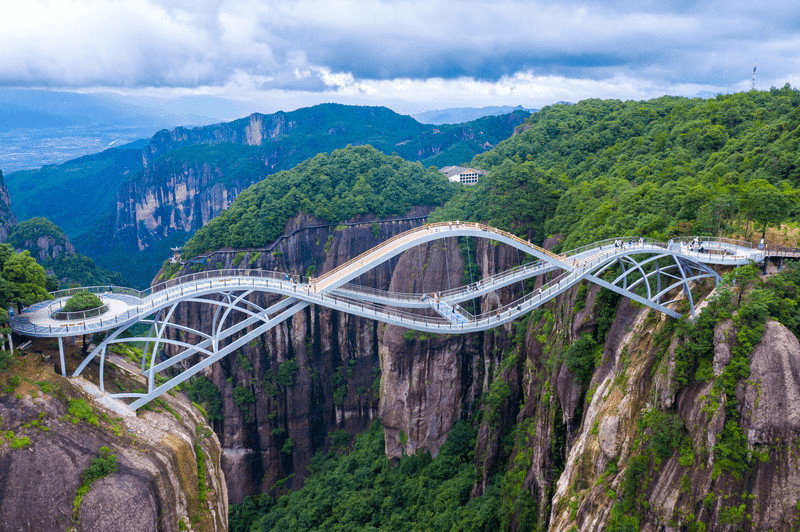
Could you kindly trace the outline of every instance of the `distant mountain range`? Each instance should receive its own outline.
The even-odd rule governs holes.
[[[241,191],[271,174],[289,169],[308,158],[351,145],[369,144],[382,152],[435,167],[464,163],[510,136],[530,114],[522,110],[453,125],[427,125],[383,107],[349,106],[337,104],[323,104],[286,113],[256,114],[230,122],[194,128],[181,127],[159,132],[143,143],[123,145],[38,170],[10,172],[5,177],[18,219],[44,215],[63,228],[78,249],[96,259],[99,266],[118,271],[139,286],[148,284],[173,245],[181,245],[198,229],[229,206]]]
[[[536,112],[539,109],[527,109],[519,105],[515,107],[509,106],[490,106],[479,108],[453,108],[434,110],[410,115],[421,123],[438,125],[447,124],[454,124],[476,120],[483,117],[490,116],[496,116],[510,113],[516,111],[524,111],[530,113]]]

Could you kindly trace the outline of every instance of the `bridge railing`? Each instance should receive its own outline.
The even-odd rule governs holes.
[[[178,285],[189,283],[194,281],[224,277],[252,277],[273,279],[290,281],[295,280],[299,283],[304,283],[308,281],[308,278],[304,276],[282,272],[268,270],[242,269],[220,269],[199,272],[178,277],[158,284],[148,289],[141,292],[144,296],[157,293]]]
[[[639,245],[639,239],[643,238],[643,243],[647,245],[659,245],[664,246],[664,244],[654,239],[645,239],[642,237],[636,236],[627,236],[623,237],[611,238],[588,244],[566,251],[561,254],[562,257],[567,258],[575,256],[594,249],[602,247],[604,251],[608,247],[613,247],[615,241],[621,240],[626,247],[627,247],[632,240],[634,245]]]
[[[327,301],[354,310],[367,311],[384,315],[395,319],[396,321],[410,323],[422,323],[434,326],[445,327],[451,325],[451,322],[440,316],[427,316],[371,302],[356,300],[344,296],[325,293],[321,293],[316,296],[323,301]]]
[[[361,293],[389,299],[395,299],[403,301],[420,301],[423,295],[429,297],[433,297],[435,293],[442,299],[446,299],[449,297],[463,294],[467,292],[467,287],[471,291],[477,291],[484,288],[517,276],[522,273],[532,272],[543,267],[552,266],[542,261],[536,261],[508,269],[491,276],[469,284],[450,289],[437,291],[432,290],[421,293],[396,292],[357,285],[349,283],[340,288],[352,292],[357,292]]]
[[[109,292],[110,285],[104,285],[102,286],[94,286],[73,288],[63,289],[51,292],[50,293],[53,299],[57,299],[70,296],[80,292],[88,292],[96,294],[101,294]],[[138,290],[125,288],[125,290],[139,292]]]
[[[522,305],[536,299],[546,299],[554,291],[560,290],[564,285],[572,280],[571,278],[577,279],[582,275],[576,271],[564,271],[564,272],[545,283],[537,289],[516,300],[492,310],[475,316],[475,321],[491,320],[492,316],[496,318],[508,312],[516,309]]]
[[[56,320],[67,321],[85,320],[85,319],[98,316],[106,313],[109,309],[107,305],[103,305],[99,307],[82,311],[77,311],[67,312],[60,310],[56,310],[51,313],[51,318]]]
[[[461,229],[472,228],[500,235],[526,246],[533,248],[546,255],[560,261],[560,257],[550,251],[535,245],[513,234],[487,225],[474,222],[440,222],[428,224],[414,228],[399,234],[381,243],[318,277],[310,278],[309,282],[316,283],[336,275],[372,255],[377,255],[389,248],[393,247],[396,243],[416,234],[440,229]]]
[[[750,249],[756,249],[756,246],[751,243],[746,241],[722,237],[705,236],[695,235],[697,236],[677,237],[673,238],[674,243],[680,243],[689,244],[693,242],[696,237],[705,245],[713,244],[733,246]]]

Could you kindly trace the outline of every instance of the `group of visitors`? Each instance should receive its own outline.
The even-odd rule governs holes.
[[[692,240],[689,245],[689,249],[692,253],[696,251],[700,253],[705,253],[705,248],[702,239],[696,235]]]

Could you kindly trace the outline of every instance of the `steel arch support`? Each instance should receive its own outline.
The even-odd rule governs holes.
[[[264,310],[262,315],[254,316],[236,324],[225,330],[220,333],[220,337],[224,339],[258,322],[269,323],[268,315],[280,311],[293,304],[299,301],[293,298],[287,298]],[[155,370],[159,372],[180,362],[193,355],[205,350],[208,346],[212,344],[212,339],[207,339],[194,346],[191,346],[185,350],[156,365]]]
[[[642,297],[634,293],[610,283],[592,274],[586,274],[584,277],[590,281],[638,302],[659,311],[672,317],[680,319],[682,315],[659,304]]]
[[[305,301],[300,301],[277,316],[236,340],[213,355],[200,362],[158,387],[152,390],[129,405],[131,409],[135,410],[193,376],[210,365],[238,349],[247,343],[306,307],[310,304]]]

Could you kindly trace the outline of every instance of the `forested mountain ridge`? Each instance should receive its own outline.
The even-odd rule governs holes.
[[[440,166],[464,162],[511,135],[514,127],[530,114],[522,109],[498,116],[489,116],[459,124],[436,126],[420,123],[408,116],[399,114],[385,107],[351,106],[339,104],[321,104],[288,112],[278,112],[268,115],[258,113],[227,123],[190,129],[182,128],[162,131],[153,136],[148,147],[143,151],[146,166],[161,157],[183,146],[227,143],[262,147],[261,157],[271,169],[286,169],[316,154],[343,147],[348,144],[369,144],[386,154],[395,152],[405,159]],[[277,145],[290,161],[286,163],[270,161],[270,157],[281,157],[275,153]],[[462,154],[470,152],[470,156],[466,158]],[[448,154],[453,149],[456,153]]]
[[[368,145],[341,149],[328,154],[322,153],[298,165],[290,170],[271,175],[241,193],[229,208],[198,231],[184,247],[183,254],[188,257],[223,247],[246,248],[261,247],[273,241],[283,233],[287,220],[299,212],[312,215],[320,220],[335,222],[366,214],[373,214],[379,217],[404,214],[415,206],[436,206],[442,204],[459,189],[434,168],[425,168],[421,163],[410,163],[397,156],[389,156]]]
[[[587,100],[574,105],[550,105],[528,118],[522,132],[475,158],[472,165],[489,170],[490,176],[452,200],[436,217],[479,219],[497,226],[511,228],[540,242],[549,234],[562,234],[564,249],[605,238],[627,234],[650,236],[664,240],[676,234],[708,234],[750,237],[755,230],[787,220],[797,215],[800,176],[800,93],[788,86],[781,89],[723,95],[710,99],[664,97],[648,101]]]
[[[330,448],[341,454],[352,440],[350,431],[372,419],[377,386],[383,442],[375,432],[358,437],[353,458],[311,461],[311,475],[302,493],[280,498],[278,489],[234,507],[231,523],[235,530],[311,529],[338,526],[413,528],[420,527],[531,530],[656,530],[664,526],[689,530],[789,530],[798,523],[797,458],[792,446],[800,424],[779,414],[782,404],[799,392],[798,269],[764,280],[753,267],[729,273],[695,323],[674,321],[593,285],[579,286],[514,324],[476,335],[435,337],[313,309],[210,371],[224,412],[218,426],[232,462],[245,454],[282,467],[257,480],[261,491],[292,483],[296,452]],[[796,222],[798,92],[788,88],[698,100],[663,98],[646,102],[590,101],[544,109],[525,122],[524,131],[473,161],[491,172],[475,187],[459,187],[430,219],[473,219],[495,224],[558,250],[603,237],[637,232],[667,240],[671,235],[707,232],[758,238],[764,226]],[[500,246],[466,241],[434,243],[406,253],[372,281],[379,288],[412,292],[445,289],[455,280],[480,278],[519,264],[519,255]],[[235,221],[281,210],[310,217],[314,205],[280,191],[267,181],[229,208],[231,215],[207,226],[210,238],[200,232],[185,248],[188,257],[215,244],[244,248],[264,243],[248,240]],[[351,245],[342,259],[358,252],[347,227],[330,238],[289,237],[267,260],[256,252],[230,249],[222,266],[255,267],[279,261],[283,270],[304,273],[308,254],[323,254],[325,268],[333,267],[338,241]],[[290,411],[291,399],[315,390],[312,411],[334,412],[344,428],[308,438],[301,428],[306,418]],[[532,283],[479,299],[479,312],[488,312],[537,287]],[[275,370],[291,360],[295,379],[276,386]],[[458,425],[459,452],[442,446],[445,434]],[[304,178],[326,179],[325,166],[303,165]],[[709,294],[713,285],[695,285],[696,302]],[[255,439],[261,443],[260,455],[246,446]],[[236,402],[249,389],[254,400]],[[416,485],[440,487],[431,491],[412,489]],[[325,195],[323,206],[340,205]],[[306,341],[291,342],[292,330]],[[677,310],[690,312],[685,300]]]
[[[511,135],[529,113],[521,111],[479,119],[469,123],[443,126],[426,125],[382,107],[365,107],[325,104],[286,113],[281,112],[270,115],[255,114],[233,122],[190,129],[182,128],[157,133],[143,149],[136,145],[109,150],[60,165],[37,170],[10,174],[13,189],[27,202],[26,216],[44,215],[65,228],[79,250],[93,257],[104,267],[119,270],[137,285],[147,284],[171,246],[182,244],[194,232],[227,207],[241,190],[275,172],[290,168],[314,155],[353,145],[371,144],[384,153],[396,153],[409,160],[421,160],[427,165],[440,166],[465,162]]]

